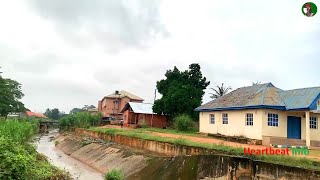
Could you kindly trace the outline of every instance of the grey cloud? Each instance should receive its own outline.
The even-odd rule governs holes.
[[[63,37],[69,41],[73,45],[77,47],[86,47],[97,42],[110,51],[116,51],[126,47],[145,47],[153,40],[155,36],[160,35],[167,36],[168,33],[160,20],[159,10],[160,2],[147,0],[140,1],[110,0],[76,0],[57,0],[51,1],[33,0],[32,7],[43,17],[54,21],[57,26],[57,31],[61,33]]]

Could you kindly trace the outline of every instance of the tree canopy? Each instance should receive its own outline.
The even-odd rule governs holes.
[[[58,108],[55,108],[51,109],[47,108],[45,113],[43,114],[49,118],[56,120],[60,119],[61,117],[61,115],[62,117],[64,113],[61,113]]]
[[[165,114],[174,117],[180,114],[189,114],[195,119],[198,113],[194,111],[195,108],[201,105],[203,96],[205,92],[204,91],[210,83],[206,78],[202,76],[200,64],[190,64],[188,70],[181,71],[175,66],[172,70],[168,70],[165,74],[166,78],[161,80],[157,82],[157,89],[160,94],[162,94],[162,98],[155,101],[153,108],[154,112],[161,114]]]
[[[25,95],[22,92],[21,88],[21,84],[14,80],[6,78],[3,78],[0,74],[0,115],[3,116],[7,117],[7,115],[11,112],[24,112],[25,110],[24,104],[19,100]]]

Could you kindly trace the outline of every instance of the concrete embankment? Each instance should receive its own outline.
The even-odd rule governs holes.
[[[66,154],[78,160],[103,173],[113,169],[122,169],[126,176],[130,176],[130,175],[135,173],[146,167],[147,163],[151,158],[151,156],[142,155],[146,153],[138,150],[131,149],[127,149],[129,148],[112,142],[108,142],[87,137],[76,136],[72,134],[68,135],[60,135],[55,139],[56,143],[56,147],[62,151]]]
[[[183,179],[230,179],[234,180],[239,179],[263,179],[267,180],[272,179],[293,180],[320,179],[320,172],[294,167],[290,167],[250,160],[246,158],[226,156],[222,155],[213,155],[214,151],[210,151],[203,148],[192,147],[176,145],[168,143],[146,140],[118,135],[109,134],[82,129],[76,129],[77,136],[89,136],[92,138],[99,139],[120,144],[117,149],[115,144],[111,147],[107,145],[88,144],[84,146],[80,142],[74,143],[73,140],[69,140],[64,143],[57,145],[64,151],[68,153],[72,156],[84,162],[88,163],[101,171],[106,171],[111,169],[117,167],[125,171],[127,179],[164,179],[168,180]],[[132,153],[137,156],[137,160],[131,162],[135,165],[129,170],[126,169],[126,160],[121,160],[122,156],[127,157],[126,152],[122,152],[123,148],[128,152],[141,150],[144,152],[139,154]],[[167,157],[160,157],[154,156],[154,153],[163,155]],[[114,153],[120,153],[120,155],[114,155]],[[114,161],[119,161],[113,165]],[[129,156],[133,156],[131,152]],[[102,162],[101,157],[104,159]]]

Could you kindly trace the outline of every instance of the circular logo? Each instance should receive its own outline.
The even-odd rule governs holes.
[[[305,3],[302,7],[302,12],[305,16],[310,17],[314,16],[317,12],[317,6],[312,2],[309,2]]]

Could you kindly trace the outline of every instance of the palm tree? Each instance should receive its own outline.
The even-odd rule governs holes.
[[[256,82],[252,82],[252,86],[256,85],[260,85],[262,83],[258,81]]]
[[[213,93],[208,93],[211,94],[210,98],[215,99],[224,95],[228,93],[232,88],[229,86],[230,87],[225,87],[223,82],[221,85],[222,86],[216,85],[215,88],[209,88],[211,89],[215,92]]]

